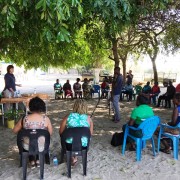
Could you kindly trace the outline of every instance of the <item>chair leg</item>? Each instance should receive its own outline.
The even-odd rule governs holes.
[[[26,180],[27,174],[27,162],[28,156],[28,152],[23,152],[22,155],[22,160],[23,174],[23,180]]]
[[[152,146],[153,155],[156,156],[155,147],[154,140],[152,136],[151,140]]]
[[[64,159],[64,153],[63,149],[61,149],[60,162],[60,164],[63,163]]]
[[[22,154],[19,154],[20,162],[19,168],[20,167],[22,167]]]
[[[142,142],[142,149],[146,148],[146,141],[144,139]]]
[[[160,130],[158,136],[158,142],[157,153],[159,153],[160,148],[161,136],[162,132],[162,128],[160,126]]]
[[[50,158],[49,151],[46,155],[45,153],[45,163],[50,165]]]
[[[127,138],[127,134],[125,132],[124,137],[122,149],[122,154],[124,155],[125,154],[126,144]]]
[[[71,178],[71,162],[72,152],[70,151],[66,151],[67,161],[67,166],[68,174],[68,178]]]
[[[141,161],[141,154],[142,142],[140,138],[139,137],[136,141],[136,157],[137,161]]]
[[[40,169],[40,180],[44,179],[44,153],[42,152],[39,153]]]
[[[83,171],[83,175],[86,176],[87,174],[87,150],[82,150],[82,157]]]
[[[173,153],[174,159],[178,160],[178,149],[179,139],[175,137],[173,137]]]

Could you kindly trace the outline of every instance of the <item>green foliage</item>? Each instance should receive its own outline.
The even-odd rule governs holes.
[[[0,58],[9,61],[16,63],[18,65],[25,65],[26,68],[41,67],[45,69],[50,66],[68,68],[77,64],[85,66],[91,64],[94,66],[102,66],[107,60],[108,54],[112,49],[112,43],[125,32],[126,32],[128,27],[137,24],[140,19],[154,12],[165,9],[167,5],[172,0],[157,0],[153,1],[135,0],[89,0],[85,1],[79,0],[38,0],[34,1],[24,0],[0,0]],[[124,45],[126,46],[126,50],[120,47],[119,54],[127,54],[127,45],[125,40]],[[167,40],[169,36],[173,40],[174,38],[171,33],[167,34]],[[169,44],[169,43],[166,39],[166,43]]]
[[[20,117],[20,115],[24,113],[22,110],[18,110],[13,109],[9,110],[7,112],[6,111],[4,115],[7,119],[8,120],[12,120],[21,118]]]

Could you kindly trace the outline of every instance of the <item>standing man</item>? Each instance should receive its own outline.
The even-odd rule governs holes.
[[[120,73],[120,69],[119,67],[115,67],[114,70],[114,78],[112,86],[112,92],[113,104],[115,112],[115,116],[114,121],[116,123],[120,122],[120,118],[121,118],[120,116],[119,101],[122,88],[123,82],[123,78],[121,74]]]
[[[132,84],[133,77],[132,70],[129,70],[129,74],[128,72],[126,77],[127,79],[127,84]]]

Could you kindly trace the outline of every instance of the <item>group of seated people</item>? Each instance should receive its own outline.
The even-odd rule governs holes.
[[[137,107],[132,110],[129,122],[128,123],[129,126],[132,126],[138,128],[139,125],[146,119],[150,117],[154,116],[154,114],[153,110],[149,105],[149,100],[147,96],[145,94],[141,93],[138,96],[136,101],[136,105]],[[178,125],[180,122],[180,93],[178,92],[177,94],[176,92],[173,98],[173,102],[175,105],[172,116],[172,119],[169,123],[168,121],[168,125],[173,126],[173,127]],[[164,148],[162,148],[159,150],[165,153],[170,154],[172,148],[168,138],[162,137],[162,143],[164,146]],[[133,130],[131,129],[129,133],[133,136],[140,138],[143,136],[142,131],[140,130]],[[136,150],[134,141],[130,138],[129,137],[128,141],[130,144],[129,149],[130,151],[134,151]],[[178,129],[173,130],[170,128],[166,128],[165,131],[174,135],[179,135],[179,133],[180,133]],[[125,124],[123,127],[123,132],[125,129]],[[157,131],[158,133],[158,128]]]
[[[30,113],[18,121],[18,122],[13,129],[14,133],[18,133],[22,128],[27,129],[44,129],[48,131],[51,136],[53,130],[50,119],[46,116],[45,111],[46,113],[46,107],[44,101],[37,97],[30,100],[29,105]],[[91,135],[93,132],[93,122],[88,114],[88,110],[87,103],[82,99],[77,99],[74,104],[73,109],[71,113],[64,117],[60,124],[59,131],[60,136],[64,132],[66,128],[87,127],[90,129]],[[136,107],[132,110],[129,122],[128,123],[129,126],[137,127],[146,119],[150,117],[155,116],[153,110],[149,105],[148,98],[142,93],[140,93],[137,98],[136,103]],[[180,121],[180,93],[176,93],[173,100],[175,105],[173,113],[171,122],[167,123],[171,126],[176,126]],[[39,167],[39,156],[30,156],[29,159],[32,168]],[[165,153],[170,153],[171,148],[167,140],[163,138],[162,143],[163,141],[164,149],[160,149]],[[134,135],[133,136],[141,138],[143,135],[141,130],[131,130],[130,134]],[[134,141],[130,138],[128,140],[130,144],[129,149],[131,151],[137,150],[136,149]],[[29,147],[29,141],[28,137],[23,139],[24,145],[24,149],[28,151]],[[38,146],[42,151],[44,141],[45,141],[43,137],[38,138]],[[83,147],[87,146],[87,138],[83,136],[82,141],[82,145]],[[77,161],[77,156],[72,157],[72,165],[75,165]],[[66,139],[66,144],[67,142],[71,146],[73,139]],[[125,127],[123,126],[123,132]]]
[[[158,87],[158,82],[155,82],[153,87],[151,89],[150,82],[146,82],[148,83],[143,87],[142,92],[143,93],[149,95],[150,101],[151,103],[151,98],[153,103],[156,107],[160,107],[161,101],[164,100],[165,100],[165,103],[164,108],[171,108],[171,101],[173,98],[176,92],[179,92],[175,90],[177,89],[173,86],[172,80],[171,82],[170,80],[167,84],[163,86],[168,88],[167,89],[166,93],[163,94],[159,96],[160,92],[161,92],[159,86]],[[156,98],[158,97],[157,105],[156,104]]]
[[[83,83],[81,86],[80,79],[81,78],[77,78],[75,83],[74,83],[73,87],[73,91],[72,91],[71,85],[69,81],[69,80],[62,86],[59,81],[59,79],[57,79],[55,85],[54,83],[54,88],[55,94],[59,94],[59,95],[63,96],[64,93],[65,99],[68,96],[72,97],[71,98],[75,97],[76,98],[82,98],[82,96],[86,98],[86,97],[91,96],[92,98],[92,93],[94,93],[94,91],[93,86],[92,86],[87,78],[85,78]],[[101,97],[103,98],[107,98],[110,87],[108,82],[106,78],[105,77],[102,83],[100,87],[99,85],[99,90],[101,87]],[[74,91],[74,94],[73,96],[73,92]]]
[[[55,84],[54,85],[54,89],[55,93],[59,93],[58,94],[63,96],[63,92],[64,94],[64,96],[65,98],[69,96],[69,97],[73,98],[73,93],[70,82],[69,81],[68,79],[65,84],[62,86],[59,81],[59,79],[57,79]],[[80,80],[78,77],[76,80],[76,84],[75,82],[73,86],[74,94],[74,95],[76,99],[78,95],[80,99],[81,98],[82,98],[81,84],[80,83],[79,84]]]
[[[170,80],[165,87],[167,87],[167,92],[159,96],[160,92],[160,88],[157,81],[154,83],[153,87],[150,86],[150,82],[148,81],[144,87],[139,86],[141,85],[136,85],[134,88],[132,85],[127,83],[124,87],[122,91],[122,93],[127,94],[128,96],[128,101],[130,101],[132,100],[132,96],[133,94],[135,95],[141,93],[148,97],[150,105],[151,103],[157,107],[160,107],[161,101],[164,100],[165,100],[165,104],[164,107],[167,108],[165,107],[171,108],[171,101],[173,98],[176,92],[180,92],[180,85],[178,84],[176,88],[175,88]],[[156,102],[157,97],[158,97],[158,101]]]
[[[50,120],[46,115],[46,106],[44,101],[38,97],[35,97],[30,100],[29,104],[29,108],[30,112],[18,121],[13,130],[14,133],[18,133],[21,129],[33,129],[31,130],[38,129],[44,129],[48,131],[51,136],[53,132],[53,130],[52,125]],[[66,128],[83,127],[88,127],[92,135],[93,131],[93,123],[89,115],[88,114],[88,107],[86,103],[83,99],[77,99],[74,104],[72,112],[68,115],[64,117],[59,126],[59,133],[60,135],[64,132]],[[36,156],[30,155],[29,157],[29,161],[32,169],[36,168],[34,167],[39,167],[40,163],[39,161],[39,157],[37,154]],[[44,150],[43,147],[44,149],[45,138],[41,135],[38,140],[38,148],[40,152]],[[29,150],[29,139],[28,137],[24,137],[23,142],[23,149],[27,151]],[[87,142],[86,136],[82,141],[82,146],[86,146]],[[72,161],[72,165],[73,165],[77,162],[77,158],[73,156]],[[65,143],[69,143],[69,145],[71,145],[73,140],[71,139],[67,139]]]

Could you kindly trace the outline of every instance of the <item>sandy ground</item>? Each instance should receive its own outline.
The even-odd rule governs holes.
[[[94,132],[88,154],[88,163],[87,176],[83,178],[82,171],[81,157],[75,167],[72,168],[72,180],[116,180],[120,179],[125,180],[129,179],[134,180],[152,180],[156,179],[171,180],[180,180],[180,161],[175,161],[172,156],[172,154],[168,155],[163,153],[157,154],[155,158],[152,154],[150,143],[148,144],[146,149],[142,153],[142,158],[141,162],[135,162],[135,152],[126,151],[123,157],[121,153],[121,146],[115,148],[110,145],[113,132],[121,131],[122,125],[126,123],[129,118],[131,110],[135,107],[135,102],[127,102],[125,101],[121,102],[121,111],[122,119],[120,123],[116,124],[111,121],[112,117],[108,117],[108,111],[105,100],[101,100],[93,116],[94,128]],[[50,118],[54,128],[54,132],[51,138],[50,155],[51,153],[51,165],[45,165],[45,172],[44,176],[46,180],[68,179],[66,175],[67,170],[66,163],[61,164],[56,167],[53,166],[52,161],[53,154],[60,158],[60,143],[58,131],[60,122],[64,116],[71,111],[74,101],[70,100],[55,100],[51,99],[48,104],[48,115]],[[18,150],[16,144],[16,135],[12,133],[12,130],[0,126],[0,180],[17,180],[22,179],[22,168],[19,168],[19,161]],[[155,114],[160,116],[162,122],[167,122],[170,118],[172,113],[172,109],[154,108]],[[34,180],[39,179],[39,169],[31,170],[29,167],[27,176],[29,180]],[[89,106],[89,113],[92,112],[97,102],[97,99],[92,99],[87,101]]]

